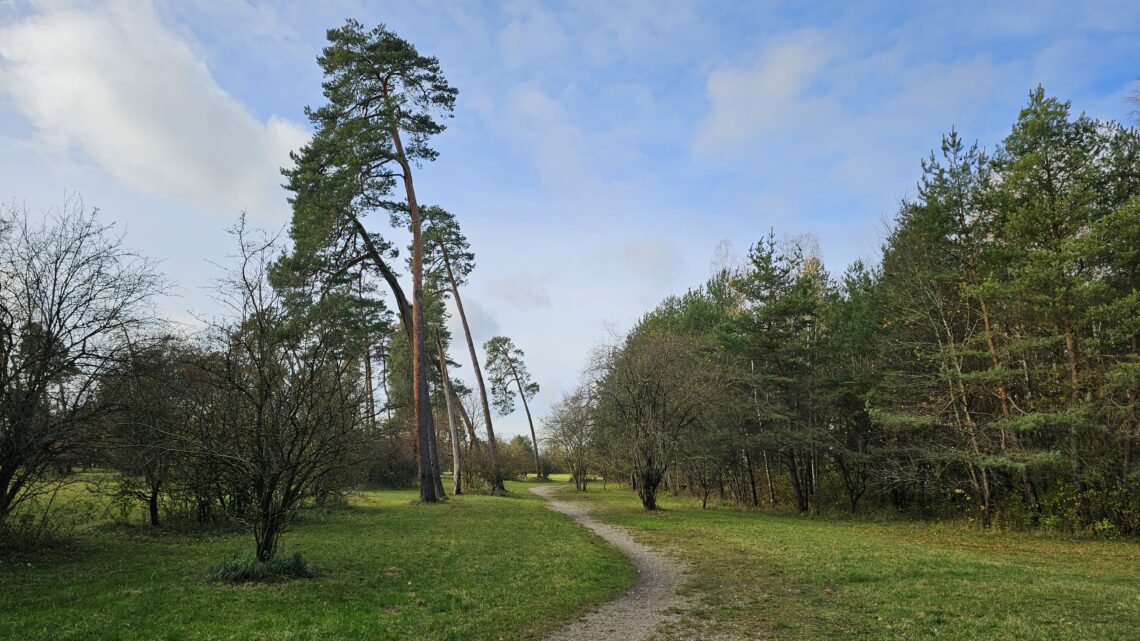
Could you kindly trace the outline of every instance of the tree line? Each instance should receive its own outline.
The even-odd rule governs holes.
[[[993,151],[966,144],[955,130],[943,137],[939,150],[922,161],[917,196],[901,203],[875,267],[856,262],[837,278],[827,273],[810,239],[760,238],[740,266],[727,265],[697,289],[664,300],[616,344],[596,351],[581,386],[555,406],[545,430],[583,484],[591,472],[631,480],[647,509],[655,508],[658,489],[747,505],[787,506],[801,513],[884,507],[924,515],[961,514],[983,526],[1044,527],[1115,534],[1140,532],[1140,467],[1136,464],[1137,394],[1140,385],[1140,133],[1117,122],[1094,120],[1036,88],[1006,137]]]

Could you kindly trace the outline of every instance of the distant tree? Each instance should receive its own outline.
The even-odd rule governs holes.
[[[19,504],[38,494],[51,479],[53,470],[89,442],[92,426],[114,409],[98,395],[100,377],[116,364],[128,359],[131,337],[152,322],[150,301],[163,287],[152,263],[128,251],[109,225],[101,224],[95,211],[85,211],[80,200],[70,200],[61,211],[37,220],[27,212],[12,207],[0,210],[0,525]]]
[[[549,415],[543,421],[547,440],[557,447],[566,461],[577,491],[586,491],[590,472],[593,466],[597,448],[595,414],[589,388],[582,387],[568,394],[554,404]]]
[[[188,383],[196,356],[175,336],[161,336],[154,340],[134,341],[128,351],[128,357],[105,373],[100,380],[100,400],[114,409],[101,421],[105,426],[99,440],[100,463],[120,472],[119,496],[140,500],[146,506],[150,526],[160,526],[160,504],[164,494],[170,494],[185,472],[188,462],[180,455],[183,449],[179,437],[188,418],[187,409],[198,401],[193,397],[194,386]]]
[[[537,441],[532,415],[529,408],[528,400],[533,399],[539,390],[539,383],[532,381],[524,361],[525,353],[508,338],[503,336],[495,336],[483,344],[487,359],[486,364],[491,380],[491,390],[496,408],[502,416],[513,413],[516,390],[524,408],[530,429],[534,460],[535,475],[541,475],[541,471]]]
[[[878,363],[879,329],[884,323],[875,273],[857,260],[848,269],[839,282],[835,296],[829,299],[825,312],[826,321],[830,329],[825,349],[828,356],[826,367],[829,407],[834,429],[828,431],[829,450],[840,477],[852,514],[856,511],[861,500],[874,482],[881,440],[879,428],[872,419],[867,406],[868,395],[879,380]]]
[[[610,444],[618,448],[632,470],[635,488],[645,509],[656,510],[658,488],[676,457],[686,431],[698,428],[702,419],[701,412],[715,385],[710,385],[711,370],[705,367],[699,343],[685,336],[634,330],[621,347],[599,355],[603,361],[593,366],[599,377],[597,384],[599,418],[602,422]]]
[[[772,234],[749,250],[750,270],[733,281],[733,287],[743,296],[742,311],[733,317],[731,346],[748,359],[750,377],[756,393],[754,399],[759,439],[785,464],[797,511],[807,512],[817,487],[816,463],[820,451],[819,442],[825,423],[821,410],[822,356],[822,327],[820,317],[827,294],[828,278],[817,258],[804,259],[796,244],[781,250]]]
[[[1055,421],[1068,427],[1067,455],[1080,522],[1091,523],[1083,448],[1100,428],[1092,418],[1089,393],[1097,381],[1097,328],[1084,310],[1101,302],[1105,292],[1095,272],[1095,263],[1085,255],[1083,240],[1090,221],[1102,215],[1102,174],[1099,159],[1105,151],[1105,140],[1097,123],[1085,115],[1070,118],[1070,103],[1049,97],[1040,86],[1033,91],[993,163],[1001,179],[994,195],[995,204],[1004,214],[999,234],[1009,263],[1004,274],[990,280],[989,288],[1017,303],[1009,311],[1029,334],[1053,342],[1063,359],[1043,362],[1042,366],[1055,372],[1059,365],[1066,373],[1064,403],[1053,404],[1057,397],[1046,396],[1030,410],[1040,420]]]

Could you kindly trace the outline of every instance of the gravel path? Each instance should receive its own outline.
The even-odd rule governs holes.
[[[686,600],[676,593],[683,582],[685,569],[682,565],[650,547],[637,543],[624,529],[601,522],[593,518],[579,506],[553,498],[552,494],[560,486],[548,485],[532,487],[530,491],[544,498],[551,509],[566,515],[593,531],[619,549],[634,563],[639,573],[635,586],[624,595],[603,605],[580,619],[570,623],[546,637],[547,641],[630,641],[646,639],[663,623],[676,620],[680,611],[686,606]]]

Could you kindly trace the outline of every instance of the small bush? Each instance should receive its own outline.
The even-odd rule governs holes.
[[[517,478],[521,475],[520,468],[510,455],[505,444],[500,442],[498,451],[500,456],[498,466],[494,465],[489,449],[485,446],[469,449],[465,456],[464,463],[468,472],[468,487],[465,491],[477,490],[490,493],[497,486],[501,486],[503,482],[509,479]],[[478,486],[472,481],[479,481]]]
[[[1093,530],[1098,538],[1109,539],[1109,540],[1119,538],[1121,534],[1119,529],[1113,522],[1106,518],[1104,518],[1093,524]]]
[[[210,569],[211,577],[218,581],[231,583],[268,582],[302,578],[312,578],[316,575],[313,569],[298,552],[289,557],[277,557],[265,562],[260,562],[253,558],[237,556],[216,565]]]

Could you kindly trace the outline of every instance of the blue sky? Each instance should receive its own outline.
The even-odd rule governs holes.
[[[417,174],[420,199],[456,212],[479,258],[466,298],[479,342],[497,333],[509,335],[528,353],[534,375],[543,386],[537,413],[573,384],[590,348],[627,327],[662,297],[700,283],[726,248],[737,257],[771,228],[780,236],[814,233],[828,269],[838,273],[855,258],[872,259],[899,200],[913,194],[919,163],[951,126],[991,148],[1007,132],[1028,92],[1038,84],[1093,116],[1127,121],[1140,67],[1140,6],[1133,2],[775,3],[753,2],[352,2],[288,3],[163,1],[77,2],[0,0],[0,200],[42,212],[75,193],[126,229],[130,246],[157,259],[178,287],[161,305],[170,317],[192,324],[191,310],[212,313],[207,288],[229,249],[225,230],[245,207],[256,225],[277,231],[289,217],[277,170],[308,134],[302,108],[320,103],[320,73],[315,61],[327,30],[350,16],[368,25],[382,22],[439,60],[460,94],[454,120],[436,143],[441,158]],[[522,412],[499,421],[507,434],[526,431]]]

